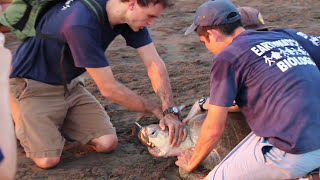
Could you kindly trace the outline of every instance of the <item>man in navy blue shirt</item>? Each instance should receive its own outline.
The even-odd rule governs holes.
[[[118,141],[115,129],[104,109],[98,102],[84,87],[79,75],[87,71],[97,85],[103,96],[131,110],[153,114],[160,120],[159,125],[164,131],[167,126],[170,134],[169,142],[172,147],[181,143],[185,138],[187,133],[183,123],[178,118],[179,112],[174,106],[170,84],[166,68],[155,48],[146,26],[154,24],[155,20],[165,8],[172,4],[167,0],[156,1],[152,0],[96,0],[105,11],[106,20],[103,28],[95,14],[79,1],[69,0],[60,3],[49,9],[39,21],[36,28],[38,32],[67,43],[62,68],[60,66],[61,50],[63,46],[60,42],[36,36],[28,39],[23,42],[14,55],[10,84],[11,88],[10,101],[17,136],[26,153],[26,156],[30,158],[41,168],[49,168],[58,164],[65,141],[60,132],[62,131],[71,138],[85,144],[92,144],[98,152],[108,152],[115,149]],[[114,77],[108,60],[103,53],[117,35],[122,35],[126,41],[127,45],[136,49],[146,68],[154,90],[160,100],[162,105],[140,96],[117,81]]]
[[[266,25],[263,18],[261,12],[260,14],[259,10],[252,7],[248,7],[242,6],[244,7],[239,7],[237,8],[239,12],[241,15],[241,19],[242,27],[245,29],[253,29],[259,31],[266,31],[270,30],[273,26],[266,26]],[[189,112],[187,116],[183,121],[185,124],[192,118],[198,114],[205,112],[208,108],[209,103],[210,99],[209,97],[202,97],[197,100],[196,101]],[[240,110],[238,106],[234,103],[234,105],[229,107],[228,112],[240,112]]]
[[[210,179],[245,180],[264,179],[291,179],[298,178],[315,169],[320,167],[320,113],[319,109],[320,101],[319,93],[320,89],[320,74],[319,70],[320,64],[320,37],[311,36],[291,29],[275,29],[271,31],[264,31],[246,30],[242,27],[240,14],[235,6],[227,0],[207,1],[199,7],[195,14],[193,24],[187,29],[186,34],[196,31],[200,39],[215,56],[212,62],[210,90],[210,97],[207,116],[203,124],[194,153],[191,149],[178,157],[177,165],[189,171],[193,170],[210,152],[217,144],[224,130],[228,109],[235,101],[246,118],[252,132],[212,170],[206,178]]]

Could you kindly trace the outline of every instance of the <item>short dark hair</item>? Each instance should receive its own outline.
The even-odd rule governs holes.
[[[232,23],[226,24],[225,24],[214,26],[198,26],[196,30],[195,30],[198,34],[199,36],[203,36],[208,37],[208,35],[207,30],[211,29],[215,29],[220,31],[222,33],[226,35],[231,35],[233,34],[235,29],[239,27],[242,27],[242,23],[241,20],[238,20]]]
[[[165,8],[173,6],[173,4],[172,0],[137,0],[137,2],[140,6],[145,7],[146,7],[151,3],[155,4],[153,5],[160,4],[164,7],[162,8]],[[129,0],[121,0],[121,2],[126,2]]]

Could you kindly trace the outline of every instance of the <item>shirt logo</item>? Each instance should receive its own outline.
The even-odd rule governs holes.
[[[311,58],[309,54],[296,40],[292,39],[279,39],[281,40],[263,42],[251,48],[251,49],[254,53],[260,57],[261,56],[264,58],[265,62],[269,67],[273,65],[274,64],[283,72],[287,71],[287,70],[296,66],[300,66],[309,65],[317,66],[316,65]],[[313,38],[313,40],[309,39],[309,40],[315,44],[317,44],[317,38]],[[308,36],[304,36],[304,34],[299,34],[304,38],[308,39]]]
[[[265,58],[265,63],[269,64],[270,67],[275,61],[276,60],[278,60],[282,58],[281,53],[272,51],[271,53],[271,57],[266,56],[262,56]]]
[[[309,36],[306,34],[302,32],[297,32],[297,36],[298,35],[308,40],[314,44],[312,45],[319,46],[320,46],[320,36]]]
[[[62,8],[61,10],[63,10],[61,11],[65,10],[70,7],[70,4],[75,0],[68,0]]]

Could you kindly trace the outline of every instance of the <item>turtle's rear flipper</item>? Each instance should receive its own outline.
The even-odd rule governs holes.
[[[215,151],[215,149],[212,151],[211,151],[209,155],[201,162],[201,166],[206,169],[212,170],[215,166],[219,164],[224,157],[221,157],[219,153]]]
[[[199,167],[200,168],[198,168],[194,170],[190,173],[186,171],[182,168],[179,168],[179,173],[180,177],[184,180],[203,180],[210,171],[210,170]]]
[[[222,159],[221,158],[219,154],[218,154],[214,151],[212,151],[206,158],[206,159],[202,161],[201,165],[190,173],[186,171],[182,168],[179,168],[179,173],[180,177],[184,180],[202,180],[214,167],[220,163]]]

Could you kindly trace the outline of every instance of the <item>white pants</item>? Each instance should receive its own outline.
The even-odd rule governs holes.
[[[271,180],[290,179],[299,178],[315,169],[320,167],[320,149],[303,154],[293,154],[287,153],[275,147],[268,142],[266,138],[259,137],[252,133],[250,133],[247,137],[236,146],[206,177],[207,180]],[[267,153],[262,151],[267,149]]]

